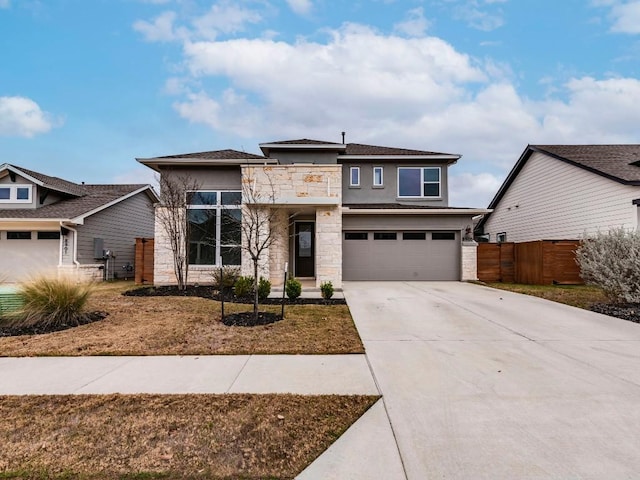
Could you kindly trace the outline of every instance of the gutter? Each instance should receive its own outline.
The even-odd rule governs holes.
[[[60,226],[74,232],[73,244],[72,249],[73,247],[73,254],[72,258],[74,265],[75,263],[76,268],[80,268],[80,264],[77,258],[77,253],[78,233],[76,229],[67,224],[66,225],[64,221],[60,221]],[[62,266],[62,244],[61,242],[60,259],[59,265]]]

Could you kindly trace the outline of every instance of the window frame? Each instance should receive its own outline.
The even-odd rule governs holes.
[[[378,232],[374,232],[373,239],[375,241],[397,241],[398,239],[397,232],[395,231],[376,231]]]
[[[380,188],[384,187],[384,168],[381,166],[375,166],[373,167],[373,171],[372,186],[375,188]],[[380,171],[380,182],[376,184],[376,171]]]
[[[0,203],[21,203],[25,204],[32,203],[33,199],[33,185],[29,184],[0,184],[0,189],[9,189],[9,199],[0,199]],[[18,199],[18,190],[25,188],[28,190],[28,199]]]
[[[18,240],[31,240],[33,239],[33,235],[31,231],[15,231],[11,230],[6,232],[6,239],[11,241]]]
[[[368,234],[368,232],[344,232],[344,240],[349,241],[366,241],[369,239]]]
[[[352,188],[359,188],[361,185],[361,174],[360,167],[358,166],[351,166],[349,169],[349,187]],[[357,171],[357,183],[353,183],[353,173]]]
[[[414,199],[442,199],[442,167],[438,166],[424,166],[422,167],[397,167],[397,198],[401,198],[405,199],[409,198]],[[413,195],[401,195],[400,188],[400,172],[403,170],[418,170],[420,173],[420,180],[419,182],[421,195],[417,196]],[[438,184],[438,196],[430,196],[424,195],[424,186],[427,184]],[[438,173],[438,181],[425,181],[425,170],[436,170]]]
[[[241,248],[242,242],[242,231],[240,228],[240,240],[238,244],[222,243],[222,228],[223,218],[225,211],[233,210],[241,212],[242,208],[241,202],[236,204],[223,204],[222,199],[223,193],[231,193],[239,195],[240,200],[242,193],[240,190],[225,190],[203,189],[191,190],[187,191],[187,210],[215,210],[214,255],[214,262],[210,264],[196,263],[191,263],[189,258],[189,267],[201,268],[220,267],[218,262],[222,260],[222,249],[229,248]],[[189,195],[197,193],[216,193],[216,204],[193,204],[189,203]],[[233,266],[241,266],[241,258],[239,263]]]
[[[503,243],[507,242],[507,233],[505,232],[498,232],[500,233],[496,233],[496,243]]]

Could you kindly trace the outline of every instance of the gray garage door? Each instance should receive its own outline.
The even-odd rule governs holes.
[[[445,231],[349,231],[343,233],[343,280],[350,280],[460,280],[460,232]]]

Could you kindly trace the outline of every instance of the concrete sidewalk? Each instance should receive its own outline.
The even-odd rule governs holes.
[[[60,394],[151,393],[209,393],[213,394],[236,393],[269,393],[320,394],[379,394],[364,355],[232,355],[226,356],[160,356],[50,357],[0,358],[0,395]]]

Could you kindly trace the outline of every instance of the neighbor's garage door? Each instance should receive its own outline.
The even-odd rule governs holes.
[[[2,255],[0,255],[0,277],[6,277],[7,282],[15,282],[23,280],[40,273],[45,274],[50,273],[55,270],[59,262],[59,232],[31,232],[27,231],[15,232],[2,232]]]
[[[377,232],[371,231],[343,231],[343,280],[460,280],[460,232],[410,231]]]

